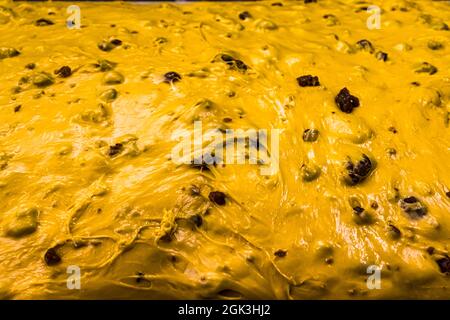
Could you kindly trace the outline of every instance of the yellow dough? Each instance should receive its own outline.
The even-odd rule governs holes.
[[[272,6],[272,2],[188,3],[48,3],[0,2],[0,297],[4,299],[52,298],[189,299],[305,299],[450,298],[450,5],[448,1],[376,1],[381,10],[380,29],[369,29],[366,23],[371,15],[364,1],[283,1]],[[279,169],[274,175],[262,175],[259,164],[193,165],[175,163],[170,155],[177,141],[171,138],[176,129],[193,130],[194,121],[201,121],[204,129],[279,129]],[[79,5],[82,28],[67,28],[68,6]],[[80,290],[67,285],[73,267],[81,270]],[[369,289],[374,266],[381,271],[380,289]]]

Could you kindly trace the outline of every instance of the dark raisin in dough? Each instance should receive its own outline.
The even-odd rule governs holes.
[[[172,71],[171,72],[167,72],[164,76],[164,82],[169,83],[173,83],[181,80],[181,76],[177,73]]]
[[[209,200],[213,202],[218,205],[222,206],[226,204],[226,195],[222,192],[218,191],[214,191],[209,193]]]
[[[317,76],[307,75],[303,75],[305,76],[301,76],[296,79],[298,83],[299,86],[302,87],[320,86],[319,80]]]
[[[61,257],[58,254],[54,248],[49,248],[51,249],[48,249],[44,256],[44,259],[47,265],[52,266],[57,264],[61,261]]]
[[[64,78],[69,77],[72,73],[72,71],[70,67],[68,66],[64,66],[54,72],[56,74],[60,77]]]
[[[367,51],[371,53],[375,52],[374,51],[374,48],[371,42],[365,39],[364,39],[357,41],[356,45],[358,49]]]
[[[427,209],[426,207],[420,200],[413,196],[411,196],[400,200],[399,203],[400,206],[409,217],[415,219],[420,218],[427,214]]]
[[[250,13],[247,11],[243,11],[245,12],[241,12],[239,15],[239,19],[244,20],[248,19],[252,17]]]
[[[351,95],[348,89],[344,87],[345,88],[341,89],[337,96],[335,97],[335,101],[340,110],[346,113],[350,113],[352,112],[354,108],[359,107],[359,100],[356,96]]]

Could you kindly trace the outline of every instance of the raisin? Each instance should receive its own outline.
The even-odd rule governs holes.
[[[44,26],[53,25],[54,23],[54,22],[48,19],[42,18],[40,19],[38,19],[35,23],[36,26]]]
[[[71,68],[68,66],[64,66],[59,69],[54,71],[54,73],[58,75],[60,77],[64,78],[69,77],[72,73]]]
[[[54,248],[51,248],[47,250],[44,256],[44,259],[46,263],[48,266],[52,266],[57,264],[61,261],[61,257],[58,254]]]
[[[305,5],[306,4],[311,3],[317,3],[317,0],[304,0]]]
[[[378,51],[375,55],[376,58],[381,61],[387,61],[388,59],[388,54],[384,52],[380,51]]]
[[[400,206],[409,217],[415,219],[420,218],[427,214],[427,209],[425,205],[419,201],[420,200],[413,196],[411,196],[400,200],[399,203]]]
[[[158,37],[153,41],[155,44],[159,44],[160,45],[168,42],[168,39],[163,37]]]
[[[136,272],[136,282],[139,283],[143,281],[144,279],[145,281],[145,274],[142,272]]]
[[[160,237],[161,242],[162,241],[168,243],[172,242],[173,236],[172,234],[166,234]]]
[[[364,212],[364,208],[363,208],[359,206],[355,206],[357,207],[353,207],[354,212],[359,215]]]
[[[227,54],[223,54],[222,53],[221,58],[224,62],[228,62],[232,63],[234,60],[235,59],[231,56]]]
[[[20,55],[20,51],[17,50],[17,49],[9,47],[0,47],[0,60],[3,59],[8,58],[12,58],[17,56]]]
[[[439,50],[443,48],[443,44],[439,42],[435,41],[429,41],[427,45],[429,49],[434,50]]]
[[[22,106],[20,105],[18,105],[14,107],[14,112],[19,112],[20,111]]]
[[[286,256],[287,255],[287,251],[280,249],[274,252],[275,257],[276,256],[282,258]]]
[[[30,63],[26,65],[25,68],[31,70],[35,69],[36,65],[35,63]]]
[[[439,267],[441,272],[444,273],[450,273],[450,259],[447,255],[446,257],[436,260],[437,263]]]
[[[172,71],[170,72],[166,72],[168,73],[164,74],[164,82],[169,83],[173,83],[181,80],[181,76],[177,73]]]
[[[346,113],[350,113],[352,112],[354,108],[359,107],[359,100],[356,96],[351,95],[348,89],[344,87],[345,88],[341,89],[337,96],[335,97],[335,101],[338,106],[340,110]]]
[[[388,232],[392,239],[399,239],[401,236],[401,231],[395,226],[391,224],[389,224],[388,228]]]
[[[247,11],[243,11],[245,12],[241,12],[239,15],[239,19],[244,20],[245,20],[252,17],[250,13]]]
[[[319,133],[320,132],[316,129],[306,129],[303,133],[303,141],[308,142],[314,142],[318,139]]]
[[[371,53],[375,52],[374,51],[374,48],[371,42],[365,39],[364,39],[357,41],[356,45],[358,48],[358,49],[367,51]]]
[[[446,191],[446,195],[449,199],[450,197],[450,191],[448,191],[447,193]]]
[[[364,177],[367,176],[372,168],[372,164],[370,160],[367,155],[363,154],[363,158],[357,163],[354,169],[354,173],[355,173],[360,176]]]
[[[116,46],[120,46],[122,43],[123,42],[119,39],[113,39],[109,42],[112,44]]]
[[[104,40],[99,43],[97,45],[99,49],[103,51],[108,52],[112,50],[118,46],[122,45],[122,41],[119,39],[113,39],[109,40]]]
[[[325,18],[326,20],[327,26],[334,26],[338,24],[339,22],[338,18],[335,15],[331,14],[326,14],[322,16],[324,20]],[[334,35],[335,39],[338,40],[338,39],[337,35]]]
[[[218,205],[222,206],[226,204],[226,196],[223,192],[217,191],[212,191],[214,192],[210,192],[208,197],[210,201],[211,201]]]
[[[113,157],[118,154],[123,150],[123,145],[121,143],[117,143],[114,145],[110,146],[108,153],[109,156],[112,157]]]
[[[239,71],[244,72],[248,69],[248,66],[241,60],[233,58],[231,55],[225,54],[221,54],[220,56],[221,60],[227,64],[231,69],[234,69]]]
[[[371,171],[373,166],[371,161],[367,155],[363,154],[363,156],[361,160],[356,163],[356,165],[351,161],[347,162],[346,167],[348,173],[346,177],[344,179],[346,183],[352,186],[364,181]]]
[[[361,12],[365,12],[367,11],[369,7],[365,6],[363,6],[358,8],[354,11],[358,13]]]
[[[108,52],[114,49],[115,47],[114,45],[109,42],[105,41],[101,41],[103,42],[98,43],[97,47],[101,50],[107,52]]]
[[[239,60],[235,60],[235,65],[238,70],[242,71],[246,71],[248,68],[248,67],[243,61]]]
[[[348,183],[351,185],[355,185],[361,182],[362,182],[362,181],[361,177],[360,177],[356,175],[352,172],[349,173],[349,177],[351,181],[351,182]]]
[[[307,75],[303,75],[305,76],[301,76],[296,79],[298,83],[299,86],[302,87],[320,86],[319,80],[317,76]]]
[[[276,3],[272,3],[271,6],[277,6],[281,7],[284,5],[280,2],[274,2]]]
[[[388,128],[389,131],[395,134],[398,133],[397,129],[394,127],[392,126]]]
[[[416,68],[415,72],[418,73],[427,73],[430,75],[432,75],[438,72],[438,69],[434,66],[427,62],[423,62]]]
[[[418,202],[418,199],[416,197],[412,196],[410,197],[404,198],[404,200],[402,200],[406,203],[410,204]]]
[[[194,215],[190,217],[190,221],[193,223],[198,227],[200,227],[203,223],[203,217],[202,219],[201,215],[197,214],[195,215]]]
[[[440,23],[434,26],[433,29],[438,30],[446,30],[446,31],[450,30],[449,26],[445,23],[441,22],[443,23]]]
[[[359,206],[356,206],[352,208],[355,215],[354,220],[357,224],[364,225],[371,224],[373,221],[373,219],[370,213],[368,212],[363,208]]]

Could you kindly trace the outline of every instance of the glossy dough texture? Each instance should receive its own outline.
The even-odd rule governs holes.
[[[44,298],[126,298],[141,299],[174,298],[338,299],[409,298],[450,298],[450,192],[450,4],[446,1],[377,1],[381,11],[381,29],[369,30],[366,25],[368,2],[320,0],[306,4],[302,1],[231,3],[140,4],[108,3],[96,4],[79,2],[82,29],[67,29],[67,3],[0,3],[0,294],[3,299]],[[272,176],[261,175],[257,165],[195,166],[174,164],[170,157],[175,141],[170,138],[176,129],[192,130],[194,120],[201,120],[205,129],[253,128],[280,129],[280,170]],[[381,267],[381,290],[367,288],[368,266]],[[67,289],[68,266],[81,268],[81,289]]]

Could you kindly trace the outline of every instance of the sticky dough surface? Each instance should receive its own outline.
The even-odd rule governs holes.
[[[367,13],[363,2],[322,0],[308,4],[284,1],[282,6],[271,6],[271,2],[162,4],[80,3],[82,29],[66,28],[66,3],[23,3],[1,2],[0,11],[0,204],[0,296],[6,299],[43,298],[120,298],[146,299],[169,298],[235,298],[278,299],[329,298],[450,298],[449,277],[438,265],[449,256],[450,234],[450,120],[450,4],[445,1],[377,1],[382,10],[380,30],[366,28]],[[280,129],[280,170],[272,176],[261,175],[258,165],[219,165],[202,168],[176,164],[169,158],[176,142],[170,138],[176,129],[192,130],[194,120],[202,120],[203,129]],[[363,153],[369,157],[374,168],[363,182],[350,186],[343,181],[349,159],[356,161]],[[335,96],[346,86],[361,104],[347,115],[336,106]],[[400,206],[402,199],[414,196],[426,210],[426,215],[414,218]],[[381,290],[368,290],[366,282],[368,265],[381,266]],[[68,265],[81,267],[81,290],[69,290],[66,285]],[[249,66],[247,70],[238,70],[216,58],[225,53]],[[305,75],[317,76],[321,86],[300,87],[295,78]],[[222,191],[226,196],[225,206],[210,201],[210,191]],[[304,142],[303,131],[312,128],[320,131],[316,142]],[[361,39],[370,40],[376,52],[360,50],[356,44]],[[163,75],[173,70],[182,80],[165,84]],[[49,265],[45,257],[50,248],[62,261]],[[71,75],[63,78],[53,72],[63,66],[71,67]],[[312,179],[305,177],[305,167],[319,171]],[[387,62],[376,59],[378,50],[388,54]],[[239,14],[246,10],[252,16],[242,21]],[[354,211],[359,206],[370,224]],[[99,50],[101,42],[112,50]]]

